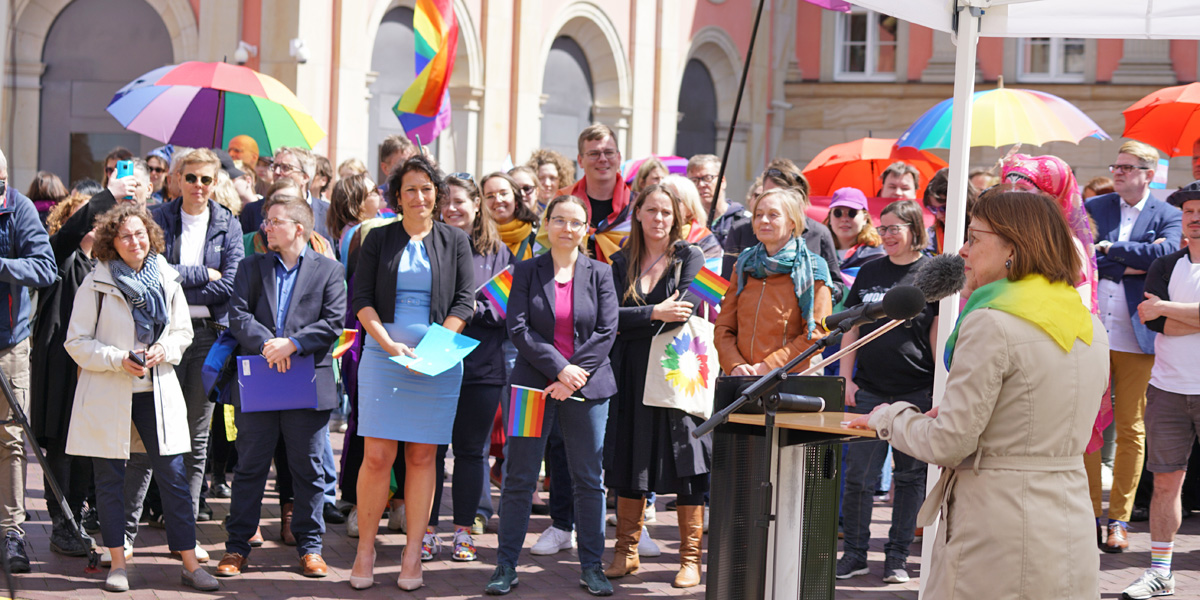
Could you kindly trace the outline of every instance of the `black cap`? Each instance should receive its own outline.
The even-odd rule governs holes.
[[[1174,206],[1182,209],[1184,203],[1193,200],[1200,200],[1200,180],[1197,180],[1172,193],[1167,199],[1167,202]]]
[[[221,163],[221,167],[225,170],[231,179],[236,179],[244,176],[246,174],[235,165],[234,161],[228,153],[228,152],[222,149],[213,149],[213,151],[219,158]]]

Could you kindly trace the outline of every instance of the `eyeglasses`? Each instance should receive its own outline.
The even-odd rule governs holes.
[[[560,217],[554,217],[548,220],[551,225],[557,228],[564,228],[570,231],[575,231],[583,229],[587,226],[586,222]]]
[[[122,235],[118,237],[118,240],[124,244],[132,244],[136,242],[148,241],[148,234],[144,231],[140,231],[132,234]]]
[[[618,154],[617,150],[607,149],[602,151],[591,151],[584,154],[584,156],[593,161],[600,159],[602,157],[609,160],[614,159]]]
[[[975,234],[980,234],[984,233],[989,234],[998,235],[998,233],[993,231],[972,228],[968,228],[967,239],[967,246],[973,246],[978,240]]]
[[[1150,170],[1150,168],[1136,165],[1122,164],[1111,164],[1108,168],[1111,173],[1117,173],[1128,174],[1136,170]]]
[[[709,174],[709,175],[698,176],[692,177],[688,177],[688,179],[698,186],[702,183],[707,184],[712,184],[716,180],[717,176]]]
[[[882,236],[887,235],[898,235],[909,227],[907,224],[897,224],[899,225],[883,226],[876,227],[876,231]]]
[[[155,174],[159,174],[167,172],[167,168],[161,167],[147,167],[150,172]]]
[[[184,175],[184,180],[189,184],[195,185],[199,181],[200,185],[205,186],[209,186],[213,184],[215,178],[211,176],[198,176],[194,173],[189,173]]]
[[[301,171],[300,167],[286,164],[285,163],[276,162],[272,164],[271,168],[274,172],[286,175],[292,172]]]
[[[931,214],[937,215],[946,213],[946,204],[942,204],[938,206],[927,205],[927,209],[929,210]]]
[[[287,223],[297,223],[299,222],[294,220],[288,219],[282,219],[277,218],[273,219],[267,219],[263,221],[263,227],[268,228],[280,227]]]
[[[455,178],[468,181],[473,181],[473,177],[470,173],[462,172],[456,172],[454,173],[450,173],[449,176]]]
[[[104,169],[105,175],[109,175],[113,173],[115,170],[115,166],[111,167],[107,166]]]
[[[786,183],[788,187],[793,187],[796,185],[794,176],[775,168],[769,168],[764,173],[764,178],[781,179]]]
[[[536,187],[532,185],[528,185],[524,186],[519,186],[518,191],[527,196],[535,191]]]
[[[859,212],[859,209],[853,209],[838,207],[831,210],[833,218],[856,218]]]

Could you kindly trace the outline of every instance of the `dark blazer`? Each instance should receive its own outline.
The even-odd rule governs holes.
[[[507,363],[505,359],[504,342],[508,339],[505,321],[482,292],[477,292],[476,297],[475,313],[461,333],[481,343],[463,361],[463,385],[488,385],[503,386],[507,379]],[[474,273],[474,287],[479,288],[510,265],[513,261],[513,255],[505,244],[499,243],[497,252],[484,255],[473,252]]]
[[[1091,198],[1084,206],[1095,224],[1098,235],[1095,241],[1113,241],[1106,254],[1097,252],[1098,277],[1124,283],[1127,304],[1139,345],[1144,353],[1154,354],[1154,335],[1141,322],[1136,308],[1144,299],[1145,275],[1124,275],[1126,267],[1147,271],[1155,260],[1180,249],[1181,227],[1181,210],[1153,197],[1148,199],[1131,231],[1129,241],[1117,242],[1121,218],[1120,203],[1124,202],[1116,192]],[[1159,238],[1165,239],[1162,243],[1152,243]]]
[[[229,301],[233,290],[233,279],[244,256],[244,246],[240,224],[230,211],[212,200],[208,200],[209,220],[203,256],[203,266],[184,266],[180,264],[182,225],[182,198],[151,208],[151,215],[164,232],[165,248],[163,254],[169,264],[179,272],[184,293],[189,305],[194,306],[204,305],[209,307],[213,320],[223,324],[228,324]],[[211,282],[208,277],[208,267],[223,273],[221,279]]]
[[[577,365],[590,374],[587,382],[578,393],[588,399],[606,399],[616,394],[617,389],[609,358],[610,351],[616,338],[618,319],[618,302],[609,265],[583,256],[579,257],[575,265],[573,285],[573,306],[575,351],[569,362],[554,346],[555,307],[554,268],[551,253],[544,254],[518,263],[515,268],[506,321],[509,336],[518,352],[514,367],[510,375],[510,383],[541,390],[557,378],[559,372],[569,364]]]
[[[331,348],[341,333],[346,307],[346,293],[343,268],[340,263],[308,248],[301,260],[283,330],[283,337],[295,338],[302,348],[300,355],[313,355],[316,366],[318,411],[336,408],[338,400],[332,367]],[[238,341],[237,355],[259,355],[266,341],[276,337],[277,286],[276,275],[277,253],[269,252],[248,257],[241,262],[236,274],[229,321],[231,331]],[[232,396],[234,405],[240,407],[240,396],[235,385]]]
[[[430,323],[443,324],[447,317],[454,316],[468,323],[474,312],[474,265],[469,237],[457,228],[435,221],[432,230],[424,239],[430,261],[432,274]],[[384,324],[394,321],[397,276],[400,259],[411,237],[404,228],[401,220],[370,231],[357,254],[357,265],[354,278],[353,307],[355,314],[367,307],[373,307]]]

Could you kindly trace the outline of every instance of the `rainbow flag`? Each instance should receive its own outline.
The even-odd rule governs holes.
[[[357,336],[358,330],[354,329],[344,329],[336,342],[332,355],[333,358],[339,358],[353,346]]]
[[[545,399],[543,391],[516,385],[512,385],[510,408],[509,412],[510,418],[507,434],[514,437],[541,437],[545,405]]]
[[[508,300],[511,292],[513,277],[512,272],[508,267],[482,286],[480,290],[496,310],[501,318],[506,318]]]
[[[393,108],[409,138],[420,143],[430,143],[450,122],[450,112],[448,86],[454,66],[459,31],[452,0],[417,0],[414,18],[414,27],[416,52],[415,59],[416,78]]]
[[[720,305],[721,300],[730,286],[730,282],[712,271],[706,266],[699,271],[693,280],[689,288],[690,292],[695,295],[702,301],[716,307]]]

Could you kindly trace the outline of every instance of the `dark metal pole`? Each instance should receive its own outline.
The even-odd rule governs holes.
[[[709,210],[708,226],[711,230],[716,217],[715,211],[729,157],[742,99],[747,80],[750,64],[763,9],[766,0],[759,0],[758,6],[747,53],[745,59],[737,96],[733,110],[729,130],[720,168],[713,189],[713,198]]]

